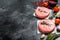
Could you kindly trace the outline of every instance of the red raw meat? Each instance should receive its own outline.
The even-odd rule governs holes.
[[[50,11],[48,8],[42,7],[38,7],[35,11],[35,13],[36,17],[41,18],[46,18],[48,15],[49,17]]]
[[[40,20],[40,22],[38,24],[38,28],[40,32],[45,33],[51,33],[55,28],[55,24],[54,20],[50,20],[46,19],[44,20]],[[42,24],[41,24],[43,21],[49,24],[50,25]]]

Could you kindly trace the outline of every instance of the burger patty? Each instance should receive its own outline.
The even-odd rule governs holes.
[[[35,11],[35,13],[36,17],[41,18],[47,18],[45,17],[49,16],[50,12],[48,8],[42,7],[38,7]]]
[[[41,31],[43,33],[48,33],[52,32],[55,28],[55,25],[54,20],[50,20],[46,19],[47,20],[43,20],[39,21],[38,26],[39,31]]]

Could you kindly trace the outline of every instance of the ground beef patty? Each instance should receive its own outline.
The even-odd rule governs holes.
[[[55,28],[55,24],[54,20],[50,20],[46,19],[44,20],[40,20],[38,23],[38,28],[40,32],[44,33],[48,33],[52,32]]]
[[[35,11],[35,13],[36,17],[41,18],[47,18],[45,17],[49,16],[50,12],[48,8],[42,7],[38,7]]]

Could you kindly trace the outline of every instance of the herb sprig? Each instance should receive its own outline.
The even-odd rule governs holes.
[[[41,24],[46,25],[50,25],[50,24],[44,21],[42,22],[41,23]]]

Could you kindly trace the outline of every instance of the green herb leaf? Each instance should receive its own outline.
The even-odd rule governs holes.
[[[56,17],[56,14],[53,14],[53,15],[48,18],[50,19],[54,19],[52,18]]]
[[[60,37],[60,34],[49,34],[46,39],[47,40],[55,40],[55,38]]]
[[[44,21],[40,23],[44,25],[48,25],[50,24]]]

